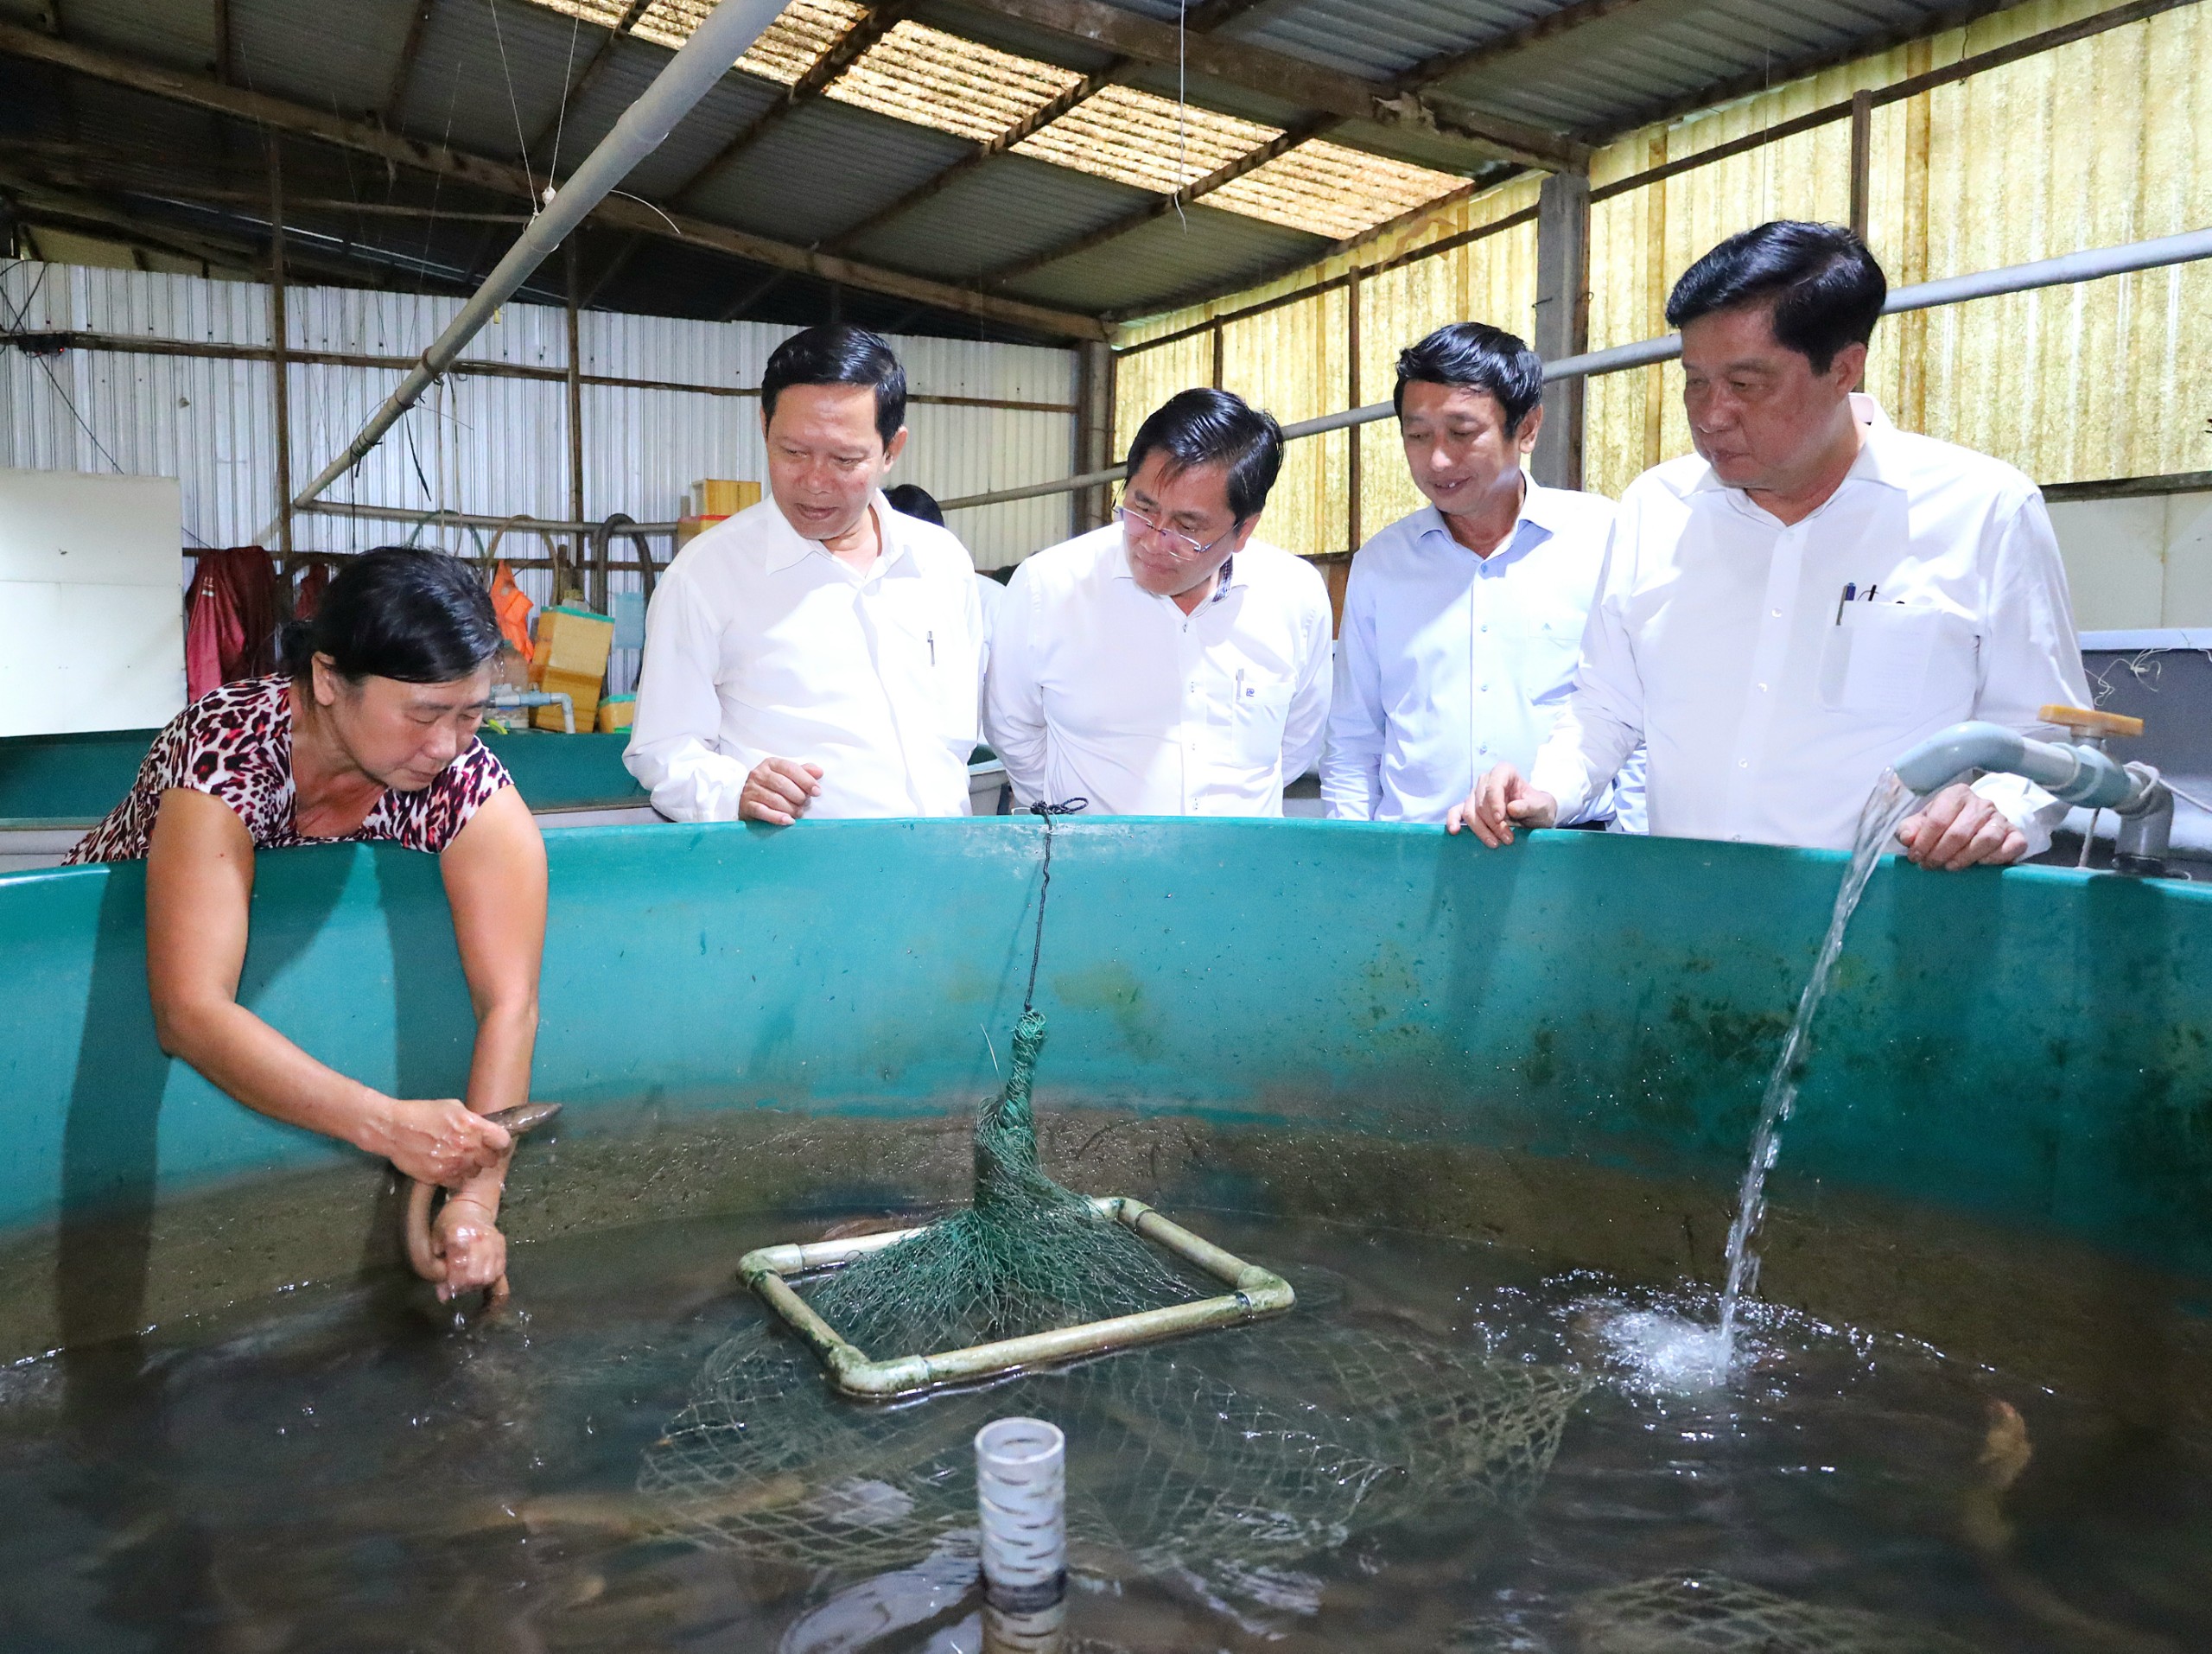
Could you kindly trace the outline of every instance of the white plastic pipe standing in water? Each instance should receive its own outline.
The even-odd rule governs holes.
[[[982,1567],[985,1590],[984,1646],[988,1654],[1046,1654],[1059,1646],[1064,1625],[1066,1579],[1065,1435],[1059,1428],[1044,1421],[1014,1416],[989,1422],[976,1436]]]

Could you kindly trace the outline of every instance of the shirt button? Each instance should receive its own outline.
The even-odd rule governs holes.
[[[1487,623],[1478,626],[1478,631],[1486,633],[1488,630]]]
[[[1743,836],[1739,834],[1731,835],[1731,842],[1739,843],[1743,842]]]
[[[1738,768],[1748,768],[1748,760],[1739,760]]]
[[[1769,687],[1765,683],[1761,683],[1757,686],[1760,692],[1764,693],[1768,691]]]
[[[1775,608],[1770,611],[1771,617],[1776,618],[1781,618],[1782,614],[1782,611],[1778,608]]]

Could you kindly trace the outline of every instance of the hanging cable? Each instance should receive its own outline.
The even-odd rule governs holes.
[[[1046,907],[1049,892],[1055,817],[1073,814],[1087,809],[1087,798],[1077,798],[1060,804],[1037,803],[1028,806],[1028,812],[1041,817],[1044,824],[1045,840],[1040,884],[1032,958],[1023,1008],[1025,1018],[1033,1010],[1034,990],[1040,961]]]
[[[541,205],[531,175],[531,169],[511,71],[508,62],[499,17],[498,0],[488,0],[490,12],[525,179],[531,181],[531,208],[533,217],[538,213]]]

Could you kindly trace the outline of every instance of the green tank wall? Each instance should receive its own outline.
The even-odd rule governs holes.
[[[0,824],[92,823],[106,814],[128,792],[156,731],[129,731],[0,738]],[[484,738],[515,777],[518,788],[534,810],[642,805],[647,798],[620,761],[627,734],[525,734]]]
[[[1039,1002],[1052,1021],[1042,1100],[1483,1144],[1726,1186],[1738,1174],[1760,1085],[1827,914],[1840,862],[1831,855],[1551,832],[1494,855],[1434,830],[1324,823],[1094,821],[1060,829]],[[2199,1275],[2212,1272],[2212,891],[2039,869],[1942,876],[1891,865],[1875,877],[1817,1031],[1812,1075],[1787,1138],[1781,1178],[1965,1211]],[[553,837],[553,890],[535,1091],[581,1111],[649,1101],[663,1113],[736,1109],[861,1117],[958,1110],[993,1085],[993,1055],[1020,1009],[1038,881],[1038,824],[1009,821],[582,829]],[[69,1211],[164,1202],[217,1180],[359,1157],[248,1113],[156,1049],[143,989],[142,868],[133,865],[0,877],[1,1226],[39,1229]],[[461,1087],[471,1023],[435,862],[404,851],[346,845],[262,856],[242,998],[318,1056],[373,1085],[420,1097]]]

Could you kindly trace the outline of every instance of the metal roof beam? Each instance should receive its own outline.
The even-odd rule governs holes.
[[[1459,139],[1485,161],[1504,160],[1544,171],[1581,170],[1587,167],[1589,148],[1580,141],[1522,123],[1478,112],[1437,108],[1416,91],[1360,79],[1305,60],[1215,35],[1195,35],[1096,0],[960,0],[969,8],[1151,64],[1185,67],[1190,72],[1344,121],[1365,121]]]
[[[1162,196],[1128,214],[1078,237],[987,273],[983,278],[986,285],[1001,286],[1046,266],[1104,245],[1188,206],[1340,123],[1325,115],[1285,130],[1274,139],[1170,195]]]
[[[783,97],[734,136],[669,194],[671,201],[688,200],[703,185],[798,109],[823,95],[831,85],[914,10],[916,0],[881,0],[868,7],[851,28],[830,45]]]
[[[1013,127],[983,144],[898,199],[833,237],[828,245],[835,251],[848,251],[870,233],[943,192],[990,160],[1007,151],[1127,74],[1133,60],[1118,57],[1105,68],[1087,77]]]
[[[381,120],[385,126],[396,128],[421,47],[436,0],[419,0],[410,10],[409,23],[380,111]]]
[[[239,87],[58,40],[20,25],[0,23],[0,51],[188,106],[207,109],[248,122],[524,199],[535,198],[535,181],[520,169]],[[1108,338],[1106,325],[1093,316],[995,296],[783,243],[694,216],[670,213],[626,196],[611,195],[593,210],[591,222],[706,247],[746,260],[1051,336],[1097,340]]]

